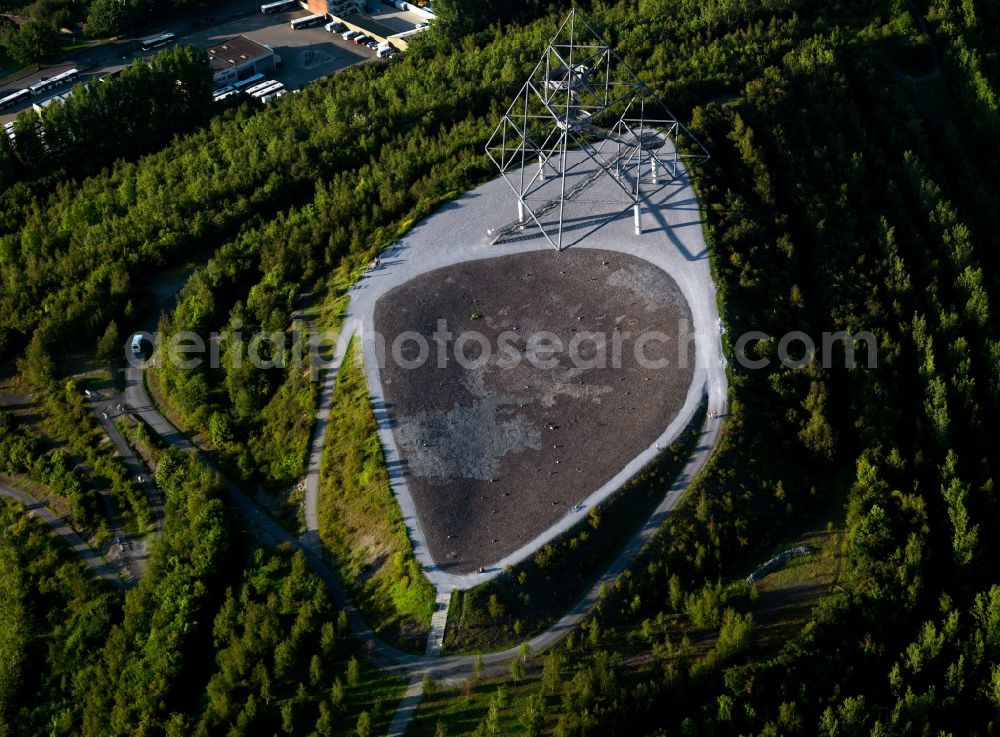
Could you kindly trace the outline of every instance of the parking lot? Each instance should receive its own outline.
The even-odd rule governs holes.
[[[233,36],[242,34],[271,47],[282,58],[282,66],[274,76],[290,90],[297,89],[310,82],[363,61],[374,58],[374,52],[367,48],[343,40],[339,34],[327,32],[322,26],[294,31],[289,25],[292,18],[308,15],[304,10],[291,13],[281,13],[264,16],[260,12],[206,29],[196,30],[184,38],[183,42],[203,47],[209,47]]]
[[[243,2],[233,6],[233,15],[208,25],[199,19],[182,21],[146,32],[141,38],[147,38],[169,31],[177,33],[180,42],[206,48],[237,35],[244,34],[261,43],[272,47],[282,60],[282,66],[272,77],[284,83],[287,90],[295,90],[315,80],[376,57],[373,50],[343,40],[339,34],[327,32],[322,26],[294,31],[290,26],[291,19],[309,14],[300,10],[264,15],[260,14],[258,2]],[[81,70],[80,81],[85,81],[122,68],[133,60],[156,52],[145,53],[139,50],[139,38],[122,40],[89,50],[66,62],[61,62],[3,87],[0,96],[75,66]],[[0,114],[0,124],[14,119],[21,110],[30,109],[31,104],[68,90],[67,86],[29,100]]]
[[[410,11],[401,10],[378,3],[374,5],[374,13],[367,15],[369,19],[389,28],[395,33],[399,33],[412,30],[419,24],[427,22],[422,17]]]

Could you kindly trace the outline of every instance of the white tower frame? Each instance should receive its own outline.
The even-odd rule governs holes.
[[[649,88],[626,66],[575,9],[571,10],[489,140],[486,151],[518,199],[518,222],[499,231],[494,243],[525,227],[529,217],[556,250],[564,250],[565,203],[577,193],[567,191],[568,155],[571,150],[581,152],[626,195],[627,206],[633,209],[636,234],[642,233],[642,203],[678,177],[709,159],[705,147],[684,127]],[[559,207],[556,230],[551,236],[539,218],[553,207]],[[558,197],[545,196],[542,190],[548,187],[553,176],[560,178]],[[608,214],[607,218],[616,217],[621,211]]]

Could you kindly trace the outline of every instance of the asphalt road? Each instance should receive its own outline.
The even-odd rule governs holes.
[[[162,533],[164,509],[162,496],[157,489],[150,473],[120,433],[114,423],[115,419],[124,415],[127,411],[117,397],[101,398],[94,393],[91,409],[106,435],[111,441],[132,479],[136,479],[149,502],[155,526],[154,536]],[[137,583],[143,574],[150,554],[149,541],[145,537],[136,538],[116,529],[116,537],[121,541],[117,552],[119,559],[130,571],[130,583]]]
[[[73,530],[69,526],[64,519],[27,493],[0,484],[0,495],[24,505],[30,516],[36,517],[49,527],[53,533],[60,537],[97,575],[119,588],[125,588],[126,584],[114,571],[112,567]]]
[[[115,447],[122,461],[128,470],[131,477],[137,479],[142,478],[140,484],[149,500],[154,517],[154,522],[158,532],[162,530],[163,522],[163,500],[147,468],[139,459],[128,443],[120,433],[113,421],[118,417],[124,416],[128,412],[128,408],[116,401],[117,397],[113,397],[109,400],[105,400],[93,405],[94,411],[103,429]],[[121,404],[123,409],[118,409]]]

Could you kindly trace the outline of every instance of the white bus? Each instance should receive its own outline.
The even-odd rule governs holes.
[[[78,70],[74,68],[58,74],[50,78],[42,80],[30,86],[30,92],[32,96],[36,96],[50,90],[62,85],[71,83],[76,81],[78,77]]]
[[[311,14],[313,15],[306,16],[292,20],[290,24],[292,30],[298,30],[318,26],[324,24],[326,17],[324,14]]]
[[[272,86],[276,81],[272,79],[267,79],[243,90],[244,93],[250,96],[252,96],[258,91],[266,88]]]
[[[262,103],[266,104],[277,98],[284,96],[286,94],[286,90],[280,89],[263,96],[259,98]]]
[[[176,33],[168,32],[156,37],[145,40],[141,42],[141,49],[144,51],[149,51],[166,45],[176,41]]]
[[[279,0],[276,2],[272,2],[261,5],[260,8],[262,14],[267,14],[289,10],[293,8],[298,4],[297,0]]]
[[[0,110],[3,110],[13,106],[31,97],[31,91],[28,89],[22,89],[11,92],[4,93],[2,97],[0,97]]]
[[[235,82],[231,85],[234,90],[241,90],[250,87],[264,80],[264,74],[260,73],[256,73],[245,79]]]
[[[284,85],[279,82],[272,82],[272,83],[249,94],[253,97],[260,99],[264,96],[278,91],[284,89]]]

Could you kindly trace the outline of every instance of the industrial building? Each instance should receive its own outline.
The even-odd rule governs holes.
[[[226,40],[207,49],[216,87],[220,87],[247,78],[256,74],[268,74],[274,72],[280,61],[272,49],[244,35],[240,35]]]
[[[390,19],[383,13],[369,11],[364,0],[303,0],[302,4],[310,13],[323,14],[346,25],[350,30],[362,33],[380,43],[388,42],[398,50],[406,50],[409,38],[422,31],[434,16],[429,7],[422,7],[400,0],[389,3],[393,8],[409,13],[414,22],[400,22],[399,18]]]
[[[309,12],[314,13],[325,14],[332,17],[341,17],[362,11],[364,7],[364,0],[307,0],[306,5]]]
[[[404,9],[387,12],[364,14],[354,12],[342,15],[334,15],[335,19],[343,23],[350,30],[362,33],[380,43],[388,43],[399,51],[407,50],[411,37],[426,30],[428,23],[427,18],[434,18],[427,12],[418,13]],[[400,3],[411,8],[408,3]]]

